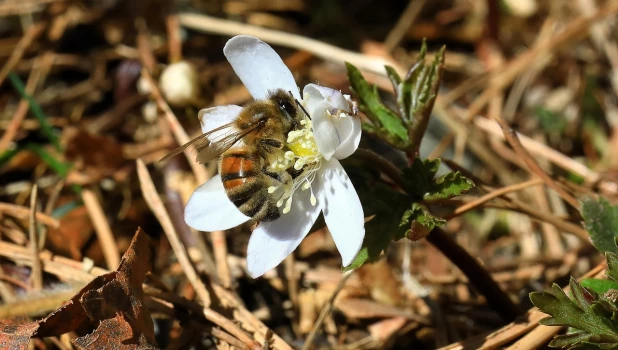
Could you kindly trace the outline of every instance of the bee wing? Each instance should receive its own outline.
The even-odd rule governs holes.
[[[207,145],[200,147],[196,147],[198,152],[196,160],[198,164],[205,163],[217,157],[221,154],[226,151],[239,141],[243,139],[244,137],[255,129],[255,127],[250,128],[242,130],[235,131],[223,137],[218,140],[212,142]]]
[[[211,130],[198,136],[186,143],[175,149],[158,161],[162,162],[168,159],[181,153],[187,149],[191,147],[199,151],[207,147],[217,140],[210,140],[211,136],[216,133],[223,131],[232,127],[234,123],[228,123]]]
[[[217,157],[230,148],[257,127],[257,124],[253,127],[241,130],[233,130],[233,123],[228,123],[202,134],[183,145],[170,152],[159,161],[160,162],[164,161],[169,158],[179,154],[189,148],[192,148],[197,151],[197,156],[196,161],[199,163],[205,163]],[[229,131],[227,133],[221,134],[221,132],[227,130]],[[215,133],[215,139],[210,140]]]

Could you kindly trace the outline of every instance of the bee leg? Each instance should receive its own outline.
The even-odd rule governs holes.
[[[275,139],[263,139],[259,141],[261,142],[260,143],[266,152],[270,153],[274,153],[278,151],[283,148],[283,142],[280,141]]]
[[[293,180],[292,176],[289,173],[285,172],[271,172],[267,170],[263,170],[263,173],[268,176],[279,182],[283,184],[290,184]]]

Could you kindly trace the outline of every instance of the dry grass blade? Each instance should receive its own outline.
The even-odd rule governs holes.
[[[31,249],[33,260],[31,280],[32,287],[34,291],[40,291],[43,286],[43,278],[40,258],[39,255],[39,241],[36,217],[38,192],[38,187],[35,183],[32,188],[30,202],[31,210],[29,220],[29,244]]]
[[[256,342],[241,330],[231,321],[209,308],[211,301],[211,297],[206,287],[198,275],[191,261],[185,248],[177,234],[161,199],[158,194],[146,167],[144,163],[138,159],[137,162],[137,170],[143,195],[148,205],[160,223],[185,274],[196,292],[197,296],[205,307],[203,311],[206,318],[222,327],[247,345],[251,345]]]
[[[137,165],[137,171],[143,196],[153,213],[160,223],[185,274],[192,285],[204,306],[208,307],[211,303],[211,298],[209,293],[197,273],[184,246],[181,241],[176,231],[161,199],[159,196],[145,164],[139,158],[136,163]]]
[[[106,216],[100,203],[93,191],[88,189],[82,189],[82,199],[87,210],[90,218],[94,226],[105,258],[106,264],[109,270],[114,270],[119,266],[120,260],[120,254],[116,245],[113,233]]]
[[[325,306],[322,309],[311,331],[307,337],[303,345],[302,350],[306,350],[310,349],[313,343],[321,328],[323,323],[332,310],[336,298],[340,293],[349,277],[353,274],[354,270],[343,273],[344,275],[339,282],[335,290],[332,294]]]
[[[481,205],[493,199],[504,195],[513,192],[541,184],[544,182],[540,179],[533,179],[528,181],[521,183],[503,187],[490,192],[475,200],[465,204],[455,209],[453,213],[448,217],[452,217],[460,215]]]
[[[38,23],[30,28],[26,34],[22,38],[18,44],[5,64],[0,71],[0,87],[8,75],[14,68],[19,62],[27,49],[43,32],[45,25],[42,23]]]
[[[0,213],[6,214],[21,219],[25,219],[29,218],[30,214],[30,209],[26,207],[21,206],[8,203],[4,203],[0,202]],[[50,216],[40,212],[36,212],[36,220],[41,223],[45,225],[49,226],[53,228],[58,228],[60,225],[59,221],[54,218]]]
[[[558,184],[547,174],[545,172],[524,148],[516,133],[503,119],[498,117],[496,120],[502,128],[505,138],[518,155],[522,158],[531,171],[542,179],[546,184],[548,186],[553,189],[568,203],[576,209],[579,209],[579,204],[577,200]]]

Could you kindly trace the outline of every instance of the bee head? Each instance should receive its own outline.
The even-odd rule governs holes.
[[[279,110],[285,121],[289,123],[289,130],[294,130],[298,125],[298,112],[293,95],[289,92],[280,89],[271,93],[270,98],[275,104]]]

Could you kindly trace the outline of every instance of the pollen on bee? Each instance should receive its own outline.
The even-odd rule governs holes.
[[[290,151],[286,151],[284,155],[285,159],[289,160],[293,160],[295,157],[295,156],[294,152]]]
[[[294,167],[295,170],[300,170],[304,166],[306,162],[304,158],[300,158],[295,162]]]

